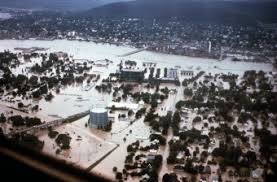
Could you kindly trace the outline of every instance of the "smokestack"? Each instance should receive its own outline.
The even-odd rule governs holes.
[[[209,42],[208,51],[208,53],[211,53],[211,49],[212,45],[210,40]]]

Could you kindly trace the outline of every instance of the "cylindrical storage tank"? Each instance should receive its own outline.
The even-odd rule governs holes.
[[[90,127],[97,128],[102,128],[106,127],[109,123],[108,118],[108,113],[106,109],[102,108],[95,108],[90,111],[90,115],[89,122],[88,122]]]

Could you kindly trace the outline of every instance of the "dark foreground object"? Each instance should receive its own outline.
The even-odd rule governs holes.
[[[0,159],[1,163],[0,167],[1,175],[1,179],[6,179],[10,181],[17,181],[18,179],[21,181],[107,181],[107,179],[102,178],[98,176],[93,175],[73,166],[67,165],[62,161],[57,160],[38,152],[23,147],[11,142],[4,138],[0,136]]]

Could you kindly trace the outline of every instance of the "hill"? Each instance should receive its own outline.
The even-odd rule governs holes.
[[[125,17],[148,18],[165,18],[176,17],[181,18],[187,21],[214,22],[256,22],[257,20],[261,21],[270,22],[276,22],[277,18],[275,15],[275,11],[277,8],[277,2],[254,2],[242,1],[236,2],[224,1],[218,2],[220,1],[192,1],[172,0],[168,1],[164,0],[153,0],[149,1],[145,0],[137,0],[139,1],[123,2],[114,3],[91,9],[83,13],[82,16],[97,17]]]

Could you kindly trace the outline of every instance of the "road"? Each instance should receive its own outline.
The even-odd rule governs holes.
[[[143,48],[133,51],[130,52],[119,56],[120,57],[124,57],[132,55],[143,51],[147,49],[148,48]]]
[[[167,159],[169,155],[169,147],[168,142],[172,139],[174,135],[173,134],[172,128],[169,128],[168,133],[166,139],[167,144],[162,148],[160,149],[164,152],[162,153],[163,157],[163,164],[160,170],[159,175],[159,181],[162,181],[162,178],[164,174],[169,172],[172,170],[173,166],[171,165],[167,165]],[[175,105],[178,101],[183,99],[183,92],[184,88],[182,85],[177,88],[177,93],[173,95],[170,95],[168,99],[166,101],[165,105],[167,108],[168,109],[164,109],[162,115],[166,115],[167,111],[172,111],[173,114],[176,110]]]

